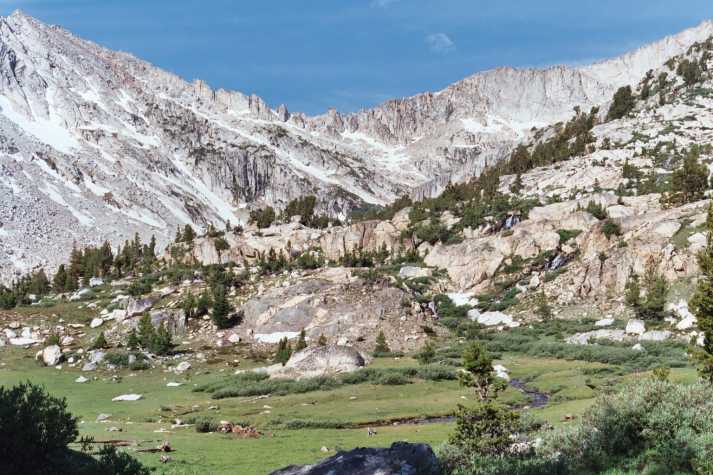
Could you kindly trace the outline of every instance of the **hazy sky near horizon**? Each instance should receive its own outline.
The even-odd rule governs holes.
[[[189,80],[201,78],[212,86],[259,94],[273,107],[285,102],[290,110],[318,114],[333,106],[345,112],[371,106],[390,98],[437,90],[478,71],[506,65],[518,67],[586,63],[608,58],[713,18],[713,3],[709,0],[660,1],[656,0],[543,0],[155,0],[0,0],[4,16],[18,8],[45,22],[63,26],[79,36],[113,49],[124,50]]]

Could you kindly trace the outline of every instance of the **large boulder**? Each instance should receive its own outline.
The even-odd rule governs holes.
[[[299,379],[353,372],[366,365],[366,358],[356,348],[345,346],[319,346],[307,348],[293,354],[284,367],[278,364],[264,369],[273,377],[285,377]]]
[[[78,301],[84,298],[88,297],[92,295],[92,290],[88,288],[84,288],[77,290],[75,293],[70,296],[69,300],[72,301]]]
[[[651,330],[644,333],[639,336],[639,341],[661,342],[671,338],[672,334],[670,331]]]
[[[520,327],[520,323],[514,320],[513,317],[504,313],[496,311],[482,313],[476,309],[471,309],[467,315],[471,320],[485,326],[506,326],[512,328]]]
[[[275,471],[270,475],[334,475],[339,474],[362,475],[442,475],[442,469],[438,460],[430,446],[423,444],[412,444],[404,442],[396,442],[389,448],[359,448],[349,451],[339,452],[335,455],[313,465],[291,466]]]
[[[155,299],[148,297],[149,298],[140,299],[130,298],[127,303],[126,313],[128,317],[131,317],[143,314],[152,308],[155,303]]]
[[[546,251],[555,251],[559,245],[560,237],[557,231],[560,225],[545,221],[528,221],[520,223],[513,227],[510,235],[497,234],[465,240],[459,244],[449,245],[437,244],[428,253],[424,261],[428,266],[446,269],[450,277],[460,289],[469,289],[487,281],[497,273],[505,259],[516,256],[525,259],[531,259]]]
[[[172,336],[183,336],[186,332],[186,317],[185,312],[181,309],[161,309],[159,310],[151,311],[150,316],[152,323],[157,328],[162,325],[165,324]]]
[[[405,266],[400,269],[399,273],[399,277],[406,279],[418,278],[429,277],[432,275],[432,270],[428,268],[412,266]]]
[[[627,335],[624,330],[616,329],[599,329],[601,330],[588,331],[590,332],[577,333],[566,338],[565,342],[569,344],[580,345],[586,345],[593,341],[600,340],[608,340],[617,342],[621,342],[627,340]]]
[[[42,360],[46,366],[56,366],[61,362],[62,358],[62,353],[61,348],[57,345],[52,345],[45,348],[42,352]]]
[[[627,334],[641,335],[646,332],[645,321],[638,319],[630,319],[627,323],[625,330]]]
[[[339,268],[327,268],[300,278],[290,277],[283,286],[269,288],[245,302],[240,309],[243,316],[242,322],[234,331],[246,341],[252,341],[264,344],[274,344],[284,337],[291,339],[297,337],[301,331],[305,331],[307,342],[314,342],[323,334],[331,344],[344,338],[346,343],[367,351],[373,349],[373,343],[379,331],[383,331],[394,351],[413,351],[424,345],[427,340],[423,327],[433,325],[431,314],[418,306],[403,306],[410,298],[404,290],[380,283],[369,283],[353,275],[349,269]]]

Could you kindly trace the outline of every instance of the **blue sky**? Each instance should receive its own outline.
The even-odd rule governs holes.
[[[713,17],[713,3],[709,0],[672,1],[644,0],[539,0],[87,0],[0,0],[5,15],[18,8],[46,22],[62,25],[78,35],[114,49],[125,50],[190,80],[197,78],[206,80],[210,85],[259,94],[273,107],[285,102],[291,110],[316,114],[333,107],[346,111],[368,107],[388,99],[441,88],[478,71],[503,65],[518,66],[539,66],[560,63],[579,64],[610,57]]]

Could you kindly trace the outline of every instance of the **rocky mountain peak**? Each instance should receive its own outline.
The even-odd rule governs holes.
[[[379,106],[354,113],[341,113],[334,109],[313,118],[283,107],[274,110],[258,96],[213,88],[200,79],[191,83],[125,53],[114,52],[17,12],[0,21],[0,220],[0,266],[4,279],[35,266],[53,267],[76,242],[90,244],[108,239],[116,246],[138,233],[146,240],[155,234],[160,246],[171,239],[176,227],[190,224],[201,230],[209,224],[244,223],[251,208],[268,205],[282,209],[290,200],[309,194],[317,197],[317,209],[344,218],[353,207],[389,203],[401,195],[428,196],[438,192],[448,183],[478,175],[486,165],[507,156],[517,144],[529,140],[532,127],[541,127],[570,118],[574,105],[585,109],[607,103],[620,85],[637,83],[643,74],[713,34],[711,21],[609,61],[581,67],[555,66],[544,69],[500,68],[476,74],[438,91],[387,101]]]

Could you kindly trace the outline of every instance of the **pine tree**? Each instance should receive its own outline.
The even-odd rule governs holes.
[[[229,316],[232,311],[232,307],[228,301],[226,296],[225,287],[222,285],[217,285],[213,292],[213,298],[212,319],[215,325],[220,329],[224,329],[228,328],[233,324]]]
[[[54,276],[52,285],[53,289],[56,293],[64,293],[67,289],[67,280],[68,276],[64,264],[61,264],[58,269]]]
[[[75,243],[70,254],[69,274],[72,278],[72,282],[76,284],[73,289],[66,289],[69,290],[75,290],[78,286],[78,282],[83,270],[83,255],[81,251],[77,248]]]
[[[618,89],[613,97],[613,101],[607,116],[607,121],[619,119],[627,115],[635,106],[635,99],[630,86],[625,86]]]
[[[278,346],[275,357],[275,361],[281,363],[283,367],[289,360],[291,356],[292,352],[291,346],[288,341],[286,337],[279,341]]]
[[[141,345],[138,337],[135,330],[133,328],[129,335],[127,343],[127,347],[132,350],[138,350]]]
[[[320,335],[317,342],[318,346],[324,347],[327,346],[327,339],[324,334],[320,334]]]
[[[306,334],[304,329],[302,329],[299,335],[299,338],[297,343],[295,347],[295,352],[302,350],[306,348],[307,348],[306,338]]]
[[[108,348],[108,343],[105,337],[104,332],[101,332],[97,337],[93,343],[92,345],[92,349],[103,349]]]
[[[217,253],[220,262],[221,258],[222,252],[230,249],[230,246],[226,239],[222,237],[216,237],[214,241],[214,246]]]
[[[101,276],[105,277],[109,275],[114,262],[114,255],[111,246],[111,244],[106,240],[98,251],[98,263],[100,270]]]
[[[192,243],[196,236],[195,232],[192,227],[188,224],[186,224],[184,228],[183,237],[183,241],[188,243]]]
[[[664,310],[668,288],[668,283],[663,275],[657,271],[657,262],[651,260],[647,265],[645,276],[643,281],[645,292],[645,299],[642,301],[638,310],[639,317],[645,319],[663,319],[664,315]]]
[[[671,186],[672,192],[671,201],[675,204],[683,204],[702,199],[705,191],[708,187],[708,168],[699,162],[699,152],[697,147],[693,147],[687,154],[681,167],[674,171],[671,177]]]
[[[79,285],[78,276],[72,273],[69,273],[66,278],[65,289],[66,292],[70,292],[75,291],[79,288]]]
[[[152,335],[149,347],[152,352],[158,355],[164,355],[168,354],[172,347],[172,340],[171,335],[169,331],[166,326],[165,322],[162,322],[157,331]]]
[[[713,204],[708,207],[706,226],[708,232],[706,247],[698,254],[698,262],[701,272],[696,290],[690,302],[690,306],[697,318],[698,329],[703,333],[703,347],[694,349],[694,356],[699,366],[699,375],[713,385]]]
[[[508,173],[514,173],[519,176],[522,173],[527,171],[532,168],[531,157],[528,148],[523,145],[519,145],[513,152],[508,163]]]
[[[492,363],[493,361],[483,346],[478,342],[472,342],[464,351],[462,358],[465,372],[459,373],[459,380],[462,386],[473,388],[481,401],[486,401],[495,396],[502,386],[498,385],[495,377]]]
[[[204,290],[198,298],[196,302],[195,308],[195,312],[194,317],[197,318],[201,317],[207,314],[211,304],[210,294],[209,296],[208,290]]]
[[[423,365],[431,363],[435,357],[435,350],[433,346],[429,341],[422,349],[416,356],[419,363]]]
[[[184,311],[187,319],[194,318],[196,315],[196,300],[191,291],[184,297],[182,304],[182,308]]]
[[[46,295],[50,289],[50,285],[49,280],[46,275],[43,269],[41,269],[32,275],[28,291],[33,294],[40,296]]]
[[[524,186],[522,180],[521,174],[519,172],[511,185],[509,190],[511,194],[516,195],[516,196],[523,190]]]
[[[374,354],[386,354],[390,353],[390,349],[388,345],[383,331],[380,331],[376,338],[374,352]]]
[[[150,317],[148,314],[144,314],[139,321],[138,326],[138,339],[142,347],[147,349],[150,348],[153,339],[155,334],[155,329],[152,322]]]
[[[536,307],[535,311],[537,315],[541,317],[543,321],[547,321],[552,318],[553,314],[546,295],[543,290],[537,294],[535,299]]]
[[[625,288],[625,303],[635,309],[638,309],[641,303],[641,292],[639,284],[639,279],[636,274],[632,274],[627,281]]]

